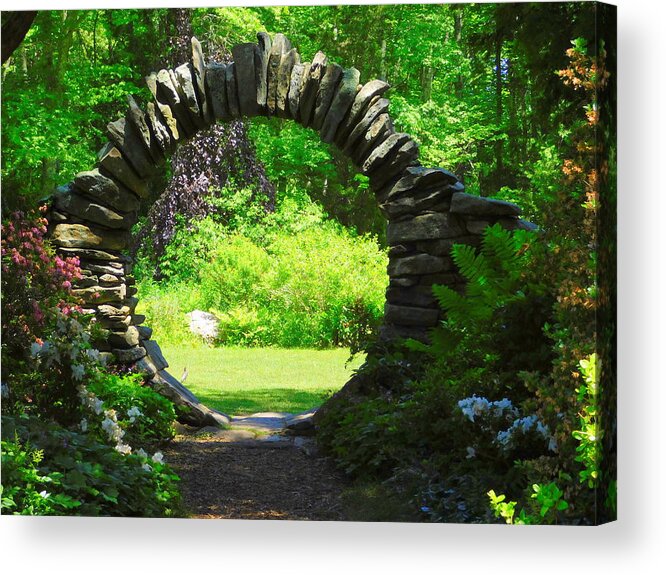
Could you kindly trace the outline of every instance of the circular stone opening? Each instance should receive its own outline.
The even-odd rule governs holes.
[[[168,364],[143,317],[135,313],[138,299],[129,256],[130,228],[136,221],[140,204],[149,197],[147,182],[156,175],[179,144],[214,123],[261,116],[291,119],[319,133],[322,141],[337,146],[369,180],[370,186],[386,219],[389,250],[388,281],[381,338],[390,339],[408,337],[427,341],[428,332],[442,317],[431,290],[433,284],[443,284],[458,289],[464,284],[450,256],[453,243],[479,244],[484,227],[498,222],[509,229],[530,226],[518,218],[520,211],[514,204],[464,194],[463,184],[447,169],[422,167],[418,160],[418,145],[408,134],[396,132],[389,114],[388,84],[378,79],[362,83],[357,69],[341,67],[319,51],[310,62],[301,62],[301,56],[284,35],[257,34],[257,43],[239,44],[232,49],[233,61],[225,63],[206,61],[199,40],[192,38],[191,59],[172,70],[163,69],[145,78],[153,100],[143,108],[130,96],[126,116],[107,125],[109,141],[100,152],[97,165],[90,171],[79,173],[72,182],[58,189],[52,199],[49,215],[51,239],[61,254],[80,257],[83,276],[74,289],[110,336],[98,348],[115,362],[135,368],[147,377],[151,386],[178,405],[181,421],[198,426],[228,424],[230,418],[205,406],[167,370]]]

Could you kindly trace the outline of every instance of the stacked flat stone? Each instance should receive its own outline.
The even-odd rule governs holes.
[[[462,292],[465,282],[455,266],[451,254],[453,244],[480,245],[483,232],[487,226],[499,223],[507,229],[535,229],[532,224],[519,219],[520,209],[512,203],[463,193],[464,187],[452,173],[440,168],[409,167],[398,182],[378,196],[380,207],[388,219],[387,236],[389,247],[389,285],[387,289],[383,333],[385,337],[412,337],[426,342],[428,329],[437,325],[442,318],[441,312],[432,292],[432,286],[439,283]]]
[[[53,198],[50,215],[51,239],[61,253],[80,257],[83,276],[74,289],[110,336],[98,348],[115,362],[132,366],[145,375],[150,384],[185,408],[181,420],[200,425],[229,422],[227,417],[207,409],[165,369],[169,367],[144,320],[135,310],[138,301],[127,250],[130,241],[129,230],[136,221],[140,202],[149,196],[149,184],[178,144],[215,122],[262,115],[289,118],[319,132],[321,139],[340,148],[369,180],[381,208],[389,221],[390,266],[383,335],[427,338],[427,332],[440,318],[430,288],[435,282],[458,287],[461,281],[454,269],[449,250],[454,242],[475,243],[485,226],[496,221],[519,227],[515,205],[466,195],[456,176],[440,168],[424,168],[418,162],[418,145],[408,134],[396,132],[388,113],[389,101],[383,97],[390,85],[377,79],[361,84],[357,69],[340,67],[319,51],[310,62],[304,62],[285,35],[258,33],[258,42],[238,45],[232,49],[233,61],[224,63],[206,61],[200,43],[193,37],[191,60],[175,68],[151,73],[145,80],[153,100],[143,108],[130,96],[125,116],[107,124],[109,141],[100,152],[98,164],[93,170],[78,174],[71,183],[58,189]]]

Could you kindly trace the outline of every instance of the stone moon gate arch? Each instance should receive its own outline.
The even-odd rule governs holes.
[[[510,230],[531,225],[518,218],[520,211],[514,204],[465,194],[460,181],[446,169],[422,167],[418,161],[418,144],[408,134],[396,132],[388,111],[387,83],[378,79],[361,84],[359,71],[331,62],[321,51],[306,63],[284,34],[257,33],[257,43],[239,44],[232,49],[233,61],[225,64],[206,60],[198,39],[192,38],[191,60],[173,69],[163,69],[145,78],[153,99],[143,110],[130,95],[126,116],[107,125],[109,141],[100,152],[96,168],[78,174],[71,183],[59,188],[52,198],[48,214],[50,237],[60,255],[79,257],[83,276],[74,287],[74,293],[83,299],[86,308],[109,333],[107,340],[97,345],[107,359],[142,371],[151,386],[178,405],[181,421],[198,426],[229,423],[229,417],[208,408],[167,371],[168,365],[143,316],[134,313],[139,300],[127,251],[130,240],[129,230],[136,221],[141,201],[148,197],[147,181],[157,173],[179,143],[216,122],[261,115],[292,119],[318,132],[323,142],[335,144],[369,180],[381,211],[388,220],[389,276],[381,338],[427,337],[427,330],[437,324],[441,315],[430,288],[437,283],[459,288],[463,283],[449,254],[454,243],[478,244],[485,227],[498,221]]]

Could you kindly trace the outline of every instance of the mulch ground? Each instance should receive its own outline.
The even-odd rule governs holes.
[[[345,479],[333,468],[328,460],[318,455],[310,455],[291,445],[285,446],[270,445],[260,441],[224,442],[212,437],[203,438],[179,435],[164,452],[167,461],[181,478],[180,487],[186,507],[194,518],[229,519],[262,519],[338,521],[345,520],[340,494],[346,485]]]

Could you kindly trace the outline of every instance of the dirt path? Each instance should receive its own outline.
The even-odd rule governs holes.
[[[291,520],[345,520],[340,494],[346,485],[344,477],[334,469],[328,460],[317,454],[313,439],[287,436],[274,425],[266,425],[267,417],[260,421],[244,419],[233,423],[231,431],[223,431],[207,428],[196,433],[182,433],[164,452],[165,458],[181,478],[181,490],[186,508],[196,518],[278,519]]]

